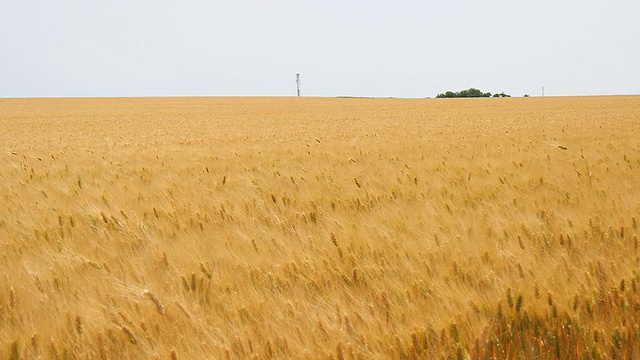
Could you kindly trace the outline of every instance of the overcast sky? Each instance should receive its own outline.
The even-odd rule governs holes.
[[[513,95],[540,95],[543,85],[547,95],[640,94],[640,0],[630,0],[452,1],[325,1],[283,0],[269,1],[247,0],[234,1],[98,0],[0,0],[0,97],[69,96],[238,95],[295,96],[295,73],[301,73],[303,96],[337,96],[432,97],[447,90],[457,91],[471,87],[494,93],[503,91]]]

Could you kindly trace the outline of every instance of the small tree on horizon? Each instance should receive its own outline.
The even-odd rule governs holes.
[[[491,93],[488,92],[484,93],[480,90],[475,88],[469,88],[469,89],[456,92],[449,91],[437,95],[436,98],[467,98],[488,97],[492,97]]]

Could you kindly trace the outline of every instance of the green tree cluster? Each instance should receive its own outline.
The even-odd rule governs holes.
[[[457,92],[448,91],[437,95],[436,98],[467,98],[486,97],[490,97],[493,95],[489,92],[482,92],[481,90],[474,88],[469,88],[471,89],[464,90]],[[493,97],[511,97],[503,92],[499,94],[494,94]]]

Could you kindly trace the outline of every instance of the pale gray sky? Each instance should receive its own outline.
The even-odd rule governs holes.
[[[432,97],[441,92],[475,87],[494,93],[504,91],[513,95],[539,95],[543,85],[548,95],[640,94],[640,0],[626,0],[456,1],[308,1],[278,0],[269,2],[253,0],[229,1],[101,0],[0,0],[0,97],[67,96],[236,95],[295,95],[295,73],[301,73],[303,96],[335,96]]]

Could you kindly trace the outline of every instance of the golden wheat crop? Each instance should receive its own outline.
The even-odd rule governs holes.
[[[0,358],[183,359],[307,358],[314,359],[423,358],[640,358],[640,253],[638,247],[640,205],[640,96],[604,97],[464,99],[172,98],[102,99],[0,99]]]

